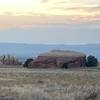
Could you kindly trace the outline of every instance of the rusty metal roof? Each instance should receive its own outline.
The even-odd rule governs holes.
[[[62,50],[52,50],[52,51],[45,53],[39,55],[42,56],[53,56],[60,57],[64,57],[68,56],[66,57],[71,56],[76,56],[74,57],[83,56],[87,56],[83,53],[82,53],[74,51],[70,51],[66,50],[68,51]]]

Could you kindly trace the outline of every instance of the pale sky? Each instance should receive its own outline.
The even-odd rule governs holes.
[[[26,43],[32,43],[52,44],[56,44],[83,43],[100,43],[100,38],[99,40],[100,34],[100,0],[0,0],[0,42],[7,42]]]

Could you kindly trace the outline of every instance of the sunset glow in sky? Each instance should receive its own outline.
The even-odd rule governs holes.
[[[5,42],[5,40],[2,40],[2,36],[4,39],[4,35],[2,35],[7,33],[11,35],[12,33],[13,32],[14,36],[20,33],[20,34],[23,34],[25,32],[19,32],[20,30],[23,31],[22,30],[26,32],[28,30],[29,32],[24,34],[27,36],[26,34],[30,34],[31,37],[37,37],[37,34],[41,34],[38,32],[33,32],[35,26],[35,30],[41,29],[44,33],[43,34],[48,34],[47,37],[44,36],[43,40],[45,40],[43,43],[48,42],[46,43],[51,43],[51,42],[46,40],[46,38],[50,35],[52,39],[52,35],[49,34],[55,34],[52,32],[48,31],[52,28],[54,31],[56,35],[55,36],[58,34],[55,31],[60,27],[61,29],[62,30],[59,34],[58,40],[56,41],[53,40],[54,43],[68,43],[73,41],[78,42],[87,42],[91,43],[92,41],[85,40],[85,34],[84,36],[83,34],[86,33],[92,29],[94,29],[95,34],[99,33],[98,34],[97,38],[92,42],[98,43],[100,42],[98,39],[99,34],[100,34],[98,31],[100,28],[100,0],[0,0],[0,28],[1,42]],[[74,33],[79,35],[79,31],[83,29],[84,31],[84,32],[82,35],[81,33],[80,38],[83,35],[84,38],[82,41],[78,40],[79,37],[75,37],[77,38],[71,40],[71,39],[68,38],[68,41],[63,38],[65,37],[60,34],[62,34],[66,36],[67,38],[68,36],[70,37],[67,32],[64,31],[70,28],[74,29],[72,33],[73,35]],[[5,39],[9,42],[25,42],[25,43],[29,40],[31,41],[28,43],[41,43],[41,42],[33,39],[29,37],[27,41],[27,39],[22,41],[17,39],[18,38],[14,39],[14,37],[10,38]],[[11,31],[16,29],[19,33],[15,32]],[[93,36],[94,38],[94,33],[91,33]],[[61,35],[63,39],[60,39]],[[72,31],[67,31],[70,32]],[[88,30],[87,28],[88,26]]]
[[[0,15],[1,13],[0,19],[3,20],[0,26],[2,27],[0,28],[7,28],[11,26],[12,27],[17,26],[19,27],[23,25],[24,26],[28,26],[36,24],[53,23],[67,23],[67,21],[89,21],[98,20],[100,16],[100,0],[0,0]],[[27,17],[27,21],[26,19]]]

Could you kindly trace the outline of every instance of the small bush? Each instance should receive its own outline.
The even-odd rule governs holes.
[[[26,60],[23,66],[23,67],[27,67],[28,68],[30,63],[34,60],[31,58],[30,58]]]
[[[91,56],[91,55],[87,57],[86,66],[89,67],[96,67],[98,65],[98,61],[96,57],[95,59],[95,56]]]

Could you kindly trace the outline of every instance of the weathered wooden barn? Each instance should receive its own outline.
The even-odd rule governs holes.
[[[52,51],[42,54],[41,54],[31,63],[33,68],[61,68],[65,66],[66,64],[68,68],[70,68],[81,67],[85,65],[86,55],[82,53],[73,51],[69,51],[59,50],[52,50]]]

